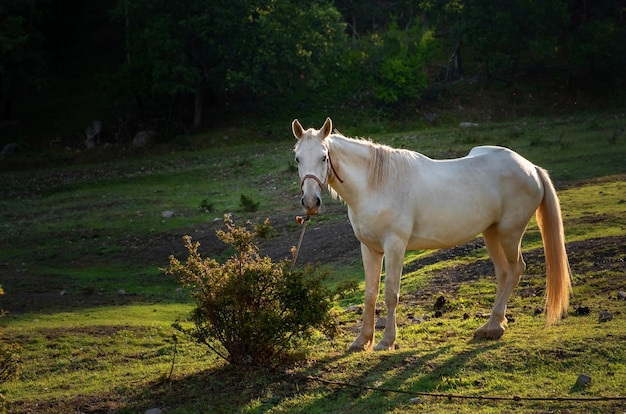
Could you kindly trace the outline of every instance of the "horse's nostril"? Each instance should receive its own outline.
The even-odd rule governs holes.
[[[317,197],[316,202],[316,206],[319,208],[321,205],[321,198]]]
[[[301,199],[301,204],[304,208],[305,204],[305,201],[303,196]]]

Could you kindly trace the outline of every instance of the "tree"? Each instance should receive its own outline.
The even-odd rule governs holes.
[[[141,93],[173,100],[181,97],[194,96],[194,125],[199,126],[202,121],[203,98],[208,96],[223,101],[230,99],[257,99],[293,91],[300,87],[310,87],[324,81],[326,68],[341,52],[338,48],[345,36],[339,14],[328,1],[321,0],[310,2],[299,0],[280,1],[272,0],[238,0],[227,2],[217,2],[202,0],[190,0],[182,3],[163,0],[119,0],[117,14],[128,19],[130,62],[124,64],[135,86]]]
[[[422,30],[419,25],[413,25],[406,29],[400,29],[394,21],[382,35],[373,34],[367,41],[366,48],[367,52],[363,67],[367,86],[372,89],[375,99],[386,104],[394,104],[403,101],[408,98],[418,99],[428,85],[426,74],[426,66],[432,58],[434,48],[432,32]]]
[[[599,2],[580,0],[569,0],[570,24],[565,34],[565,40],[563,44],[563,53],[567,58],[571,73],[585,79],[585,83],[589,82],[590,74],[597,84],[598,80],[609,81],[607,86],[615,88],[619,91],[623,90],[623,84],[626,80],[626,6],[623,0],[610,0]],[[613,84],[611,80],[619,83]]]
[[[482,78],[488,82],[496,78],[512,83],[521,65],[527,66],[555,58],[560,34],[567,23],[567,7],[563,0],[512,0],[505,2],[495,2],[488,0],[470,1],[457,2],[456,10],[460,12],[458,20],[452,24],[456,27],[451,32],[459,35],[465,49],[474,62]]]
[[[37,0],[4,0],[0,8],[0,120],[7,120],[12,118],[12,110],[14,101],[20,93],[20,89],[31,87],[41,84],[43,80],[41,73],[44,64],[42,48],[43,39],[38,26],[41,16]]]

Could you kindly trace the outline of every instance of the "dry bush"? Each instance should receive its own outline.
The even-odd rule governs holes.
[[[336,295],[350,289],[348,284],[334,290],[324,284],[327,274],[310,267],[300,270],[291,270],[289,261],[274,263],[269,257],[260,257],[257,242],[261,225],[236,226],[230,217],[225,216],[226,230],[217,230],[217,237],[234,248],[235,254],[222,264],[211,258],[203,258],[198,251],[200,243],[193,243],[190,236],[183,237],[189,256],[184,263],[170,255],[170,266],[165,272],[176,277],[180,284],[190,289],[197,305],[192,314],[193,327],[186,329],[178,323],[174,326],[189,335],[195,340],[206,345],[221,357],[234,364],[258,364],[277,363],[302,353],[305,340],[311,337],[312,331],[319,330],[329,337],[333,337],[337,329],[332,309]]]

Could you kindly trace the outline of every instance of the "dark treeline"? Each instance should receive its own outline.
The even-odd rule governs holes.
[[[61,75],[93,79],[121,125],[158,120],[189,127],[210,125],[215,114],[252,108],[308,108],[342,102],[343,107],[391,107],[420,102],[431,88],[470,78],[485,89],[496,83],[513,86],[523,75],[555,79],[562,88],[582,86],[616,92],[623,91],[626,74],[626,1],[622,0],[394,0],[228,0],[92,0],[3,0],[0,6],[0,122],[13,121],[30,100],[49,89]]]

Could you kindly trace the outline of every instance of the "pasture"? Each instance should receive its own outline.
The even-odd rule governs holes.
[[[254,129],[229,131],[230,142],[225,144],[224,133],[180,138],[175,146],[161,146],[142,156],[115,149],[89,154],[52,154],[56,161],[39,169],[3,170],[0,208],[0,283],[7,293],[0,297],[0,307],[10,312],[0,320],[2,340],[22,345],[20,377],[0,385],[8,413],[141,413],[156,407],[167,413],[364,412],[378,413],[625,412],[626,408],[626,300],[617,298],[626,286],[626,115],[598,113],[557,119],[535,118],[463,128],[455,126],[372,134],[374,141],[421,152],[435,159],[462,156],[473,146],[487,144],[507,146],[550,172],[560,195],[573,287],[569,316],[549,329],[542,314],[545,270],[539,232],[533,218],[522,244],[527,269],[509,303],[507,332],[497,341],[473,341],[471,337],[493,305],[495,286],[492,267],[481,239],[451,249],[406,252],[398,314],[398,351],[350,353],[346,352],[360,325],[363,288],[338,302],[343,333],[333,341],[317,336],[305,361],[286,367],[231,367],[208,352],[208,348],[185,341],[170,325],[187,317],[194,303],[162,270],[171,254],[184,258],[183,234],[190,234],[207,257],[227,256],[214,234],[224,213],[232,213],[236,221],[272,219],[275,235],[262,246],[275,259],[287,257],[300,232],[292,216],[299,213],[300,184],[293,163],[291,118],[273,130],[271,139],[259,136]],[[297,263],[317,262],[331,270],[331,280],[363,279],[360,252],[346,218],[345,207],[324,193],[325,211],[310,222]],[[363,136],[368,134],[334,116],[335,126],[348,136]],[[260,204],[257,211],[247,211],[240,203],[242,194]],[[297,114],[304,126],[318,127],[323,119],[309,119]],[[580,373],[592,377],[588,385],[575,384]],[[446,303],[435,317],[434,304],[443,295]],[[611,320],[600,321],[603,310],[611,313]]]

